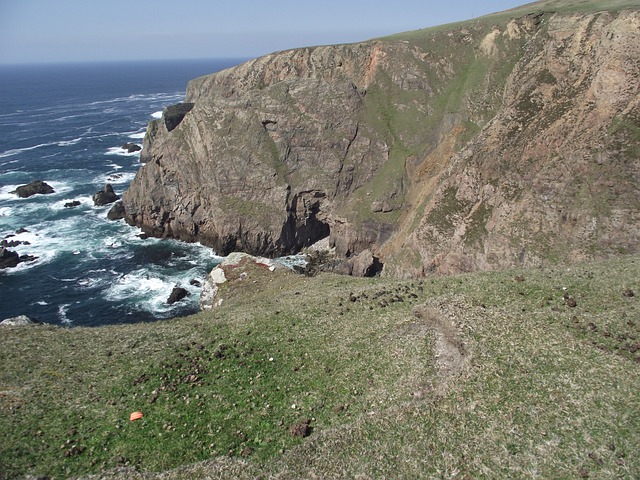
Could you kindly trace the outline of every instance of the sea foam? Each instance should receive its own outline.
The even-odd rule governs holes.
[[[105,299],[116,302],[124,302],[134,304],[136,308],[151,312],[166,311],[168,306],[166,302],[173,288],[174,284],[173,280],[154,275],[155,274],[147,269],[139,269],[119,277],[110,287],[105,290],[104,295]]]
[[[20,154],[21,153],[49,146],[58,145],[58,142],[50,142],[46,143],[38,144],[33,146],[13,149],[8,150],[4,152],[0,153],[0,158],[4,158]]]
[[[71,305],[72,304],[63,304],[58,307],[58,317],[63,325],[67,326],[71,326],[72,325],[72,321],[67,317],[67,313],[68,309]]]
[[[70,140],[62,141],[57,142],[57,145],[61,147],[63,147],[75,145],[81,141],[82,139],[82,137],[81,137]]]
[[[110,147],[105,153],[105,155],[109,155],[130,156],[139,156],[140,152],[139,151],[135,152],[129,152],[128,150],[121,147]]]

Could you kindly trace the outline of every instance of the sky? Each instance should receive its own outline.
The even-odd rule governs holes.
[[[354,42],[391,34],[469,19],[526,4],[529,0],[237,0],[0,0],[0,64],[26,63],[218,58],[249,58],[280,50],[304,46]]]

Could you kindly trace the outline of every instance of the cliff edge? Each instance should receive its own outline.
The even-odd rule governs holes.
[[[123,197],[128,222],[155,236],[166,236],[210,245],[223,255],[236,250],[259,255],[279,255],[296,252],[327,236],[339,255],[351,259],[367,249],[385,265],[385,272],[398,275],[423,275],[577,260],[637,251],[640,238],[640,111],[638,87],[640,75],[640,12],[638,5],[601,11],[563,11],[552,2],[539,3],[465,23],[418,31],[357,44],[296,49],[277,53],[189,82],[181,119],[168,125],[165,118],[149,123],[141,158],[145,163]]]

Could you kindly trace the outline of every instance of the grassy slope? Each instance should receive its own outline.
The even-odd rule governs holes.
[[[230,285],[221,309],[182,319],[146,324],[88,329],[7,328],[0,331],[0,479],[30,474],[63,477],[107,470],[108,476],[135,477],[138,471],[173,470],[163,476],[171,478],[242,477],[282,474],[286,478],[358,476],[426,477],[551,478],[637,478],[640,473],[640,396],[639,297],[624,297],[626,288],[640,292],[640,257],[623,258],[561,270],[511,271],[407,282],[384,279],[368,280],[326,275],[310,278],[249,269],[249,279]],[[416,305],[426,305],[447,324],[464,346],[465,356],[444,375],[434,359],[434,325],[412,314]],[[312,434],[306,438],[294,437],[288,429],[305,417],[311,420]],[[144,420],[128,422],[129,412],[143,410]],[[566,306],[565,292],[577,301],[577,307]]]
[[[324,275],[313,279],[254,271],[219,310],[172,321],[94,329],[6,328],[0,334],[0,479],[34,474],[61,477],[101,472],[123,478],[150,476],[136,473],[169,470],[165,478],[229,478],[280,475],[287,478],[357,476],[491,478],[639,478],[640,398],[637,387],[640,374],[640,318],[637,298],[622,295],[629,287],[640,295],[640,257],[634,256],[561,270],[513,271],[405,282],[388,279],[366,280]],[[430,323],[413,315],[416,305],[428,305],[442,320],[453,324],[467,354],[447,378],[436,366],[437,337]],[[596,1],[549,1],[484,18],[489,24],[503,16],[540,10],[587,11],[606,8]],[[293,437],[288,429],[303,418],[310,418],[313,431],[309,438]],[[607,1],[607,10],[639,6],[639,1]],[[145,412],[144,420],[129,423],[128,414],[136,409]],[[419,40],[427,30],[395,36]],[[566,306],[565,291],[578,301],[575,308]]]
[[[497,13],[486,15],[470,21],[461,22],[437,26],[413,31],[405,32],[387,37],[396,39],[400,38],[409,39],[422,36],[422,34],[435,32],[443,30],[448,30],[457,25],[462,25],[466,23],[472,23],[489,24],[496,23],[523,15],[545,12],[552,13],[586,13],[604,11],[611,11],[613,12],[633,8],[638,8],[640,5],[640,0],[540,0]]]

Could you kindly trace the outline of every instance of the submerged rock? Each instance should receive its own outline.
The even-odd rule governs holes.
[[[68,202],[67,201],[64,205],[65,208],[72,208],[81,205],[81,202],[76,200]]]
[[[114,192],[112,185],[107,183],[103,189],[103,190],[96,192],[93,196],[93,201],[96,206],[103,206],[114,202],[118,200],[119,196]]]
[[[18,246],[24,243],[22,241],[14,240],[7,240],[6,238],[1,241],[0,242],[0,246],[7,248],[10,248]]]
[[[26,198],[36,194],[51,194],[56,192],[50,185],[45,182],[41,180],[35,180],[26,185],[18,186],[15,191],[11,192],[17,194],[21,198]]]

